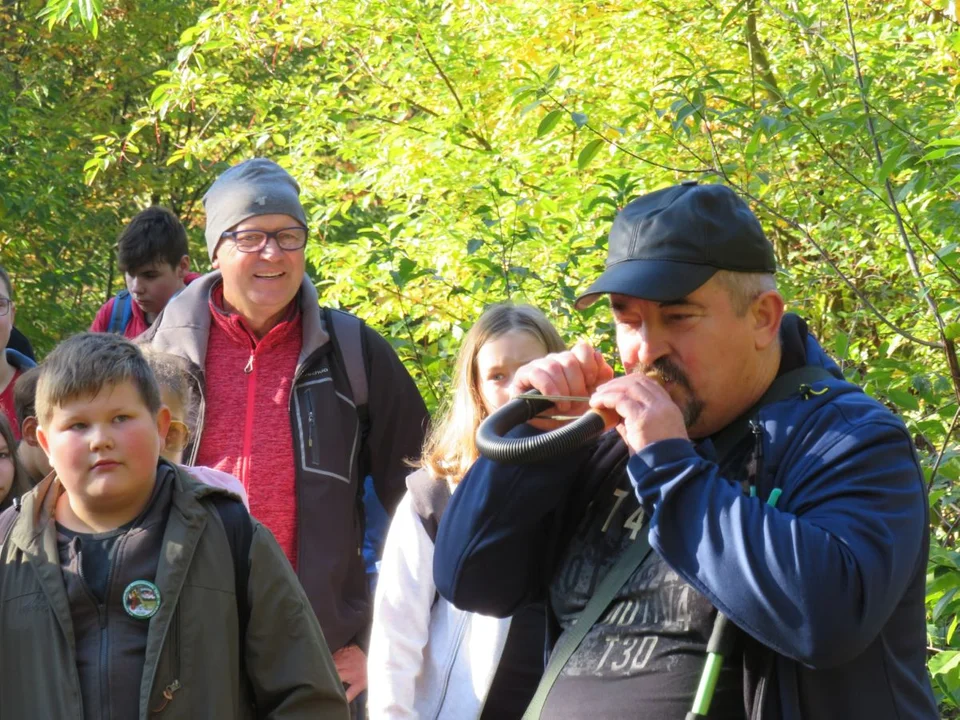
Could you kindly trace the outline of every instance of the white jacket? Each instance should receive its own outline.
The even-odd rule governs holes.
[[[370,719],[471,720],[479,717],[506,642],[510,621],[462,611],[437,595],[433,579],[434,546],[414,508],[409,491],[399,504],[387,534],[374,603],[374,612],[368,658],[368,714]]]

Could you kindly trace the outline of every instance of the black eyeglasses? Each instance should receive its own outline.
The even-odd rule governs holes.
[[[308,233],[304,227],[292,227],[278,230],[274,232],[268,232],[256,230],[229,231],[222,233],[221,238],[229,238],[234,242],[238,251],[245,253],[253,253],[262,251],[271,237],[275,239],[279,248],[284,251],[294,251],[305,247]]]
[[[7,316],[14,305],[14,301],[8,298],[0,297],[0,316]]]

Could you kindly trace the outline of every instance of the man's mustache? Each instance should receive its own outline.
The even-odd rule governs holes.
[[[657,381],[662,385],[668,383],[674,383],[688,390],[692,390],[690,383],[685,373],[667,357],[660,357],[650,365],[638,365],[633,372],[640,372]]]

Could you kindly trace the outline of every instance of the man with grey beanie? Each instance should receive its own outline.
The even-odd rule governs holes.
[[[273,532],[299,577],[317,615],[351,701],[366,687],[364,643],[371,616],[371,607],[360,544],[364,531],[359,499],[365,475],[373,476],[378,497],[391,514],[405,490],[406,459],[419,456],[428,412],[412,380],[387,341],[352,315],[320,308],[315,287],[304,271],[308,225],[294,177],[273,161],[257,157],[230,168],[216,180],[205,195],[207,249],[215,271],[193,283],[166,309],[143,338],[156,349],[180,355],[191,364],[201,399],[196,433],[185,455],[191,464],[207,465],[239,477],[248,493],[251,512]]]

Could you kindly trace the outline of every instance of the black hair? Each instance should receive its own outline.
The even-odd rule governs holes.
[[[175,268],[183,256],[188,254],[188,245],[186,231],[183,225],[174,213],[162,206],[152,206],[138,213],[125,227],[118,238],[117,245],[118,264],[121,271],[133,274],[139,269],[158,262],[163,262]]]

